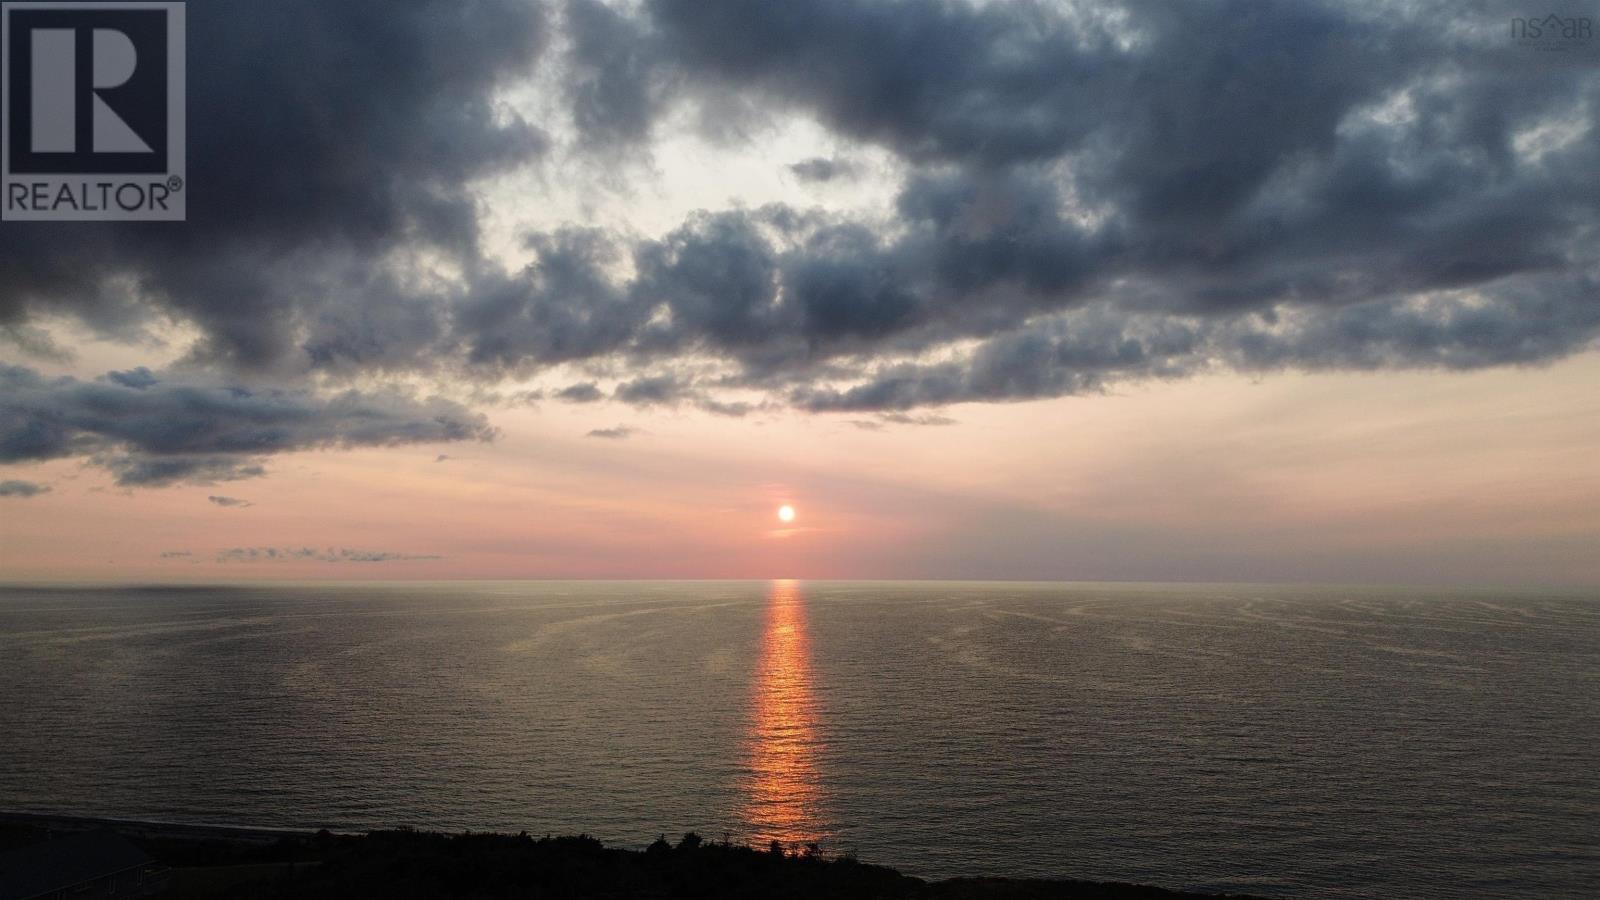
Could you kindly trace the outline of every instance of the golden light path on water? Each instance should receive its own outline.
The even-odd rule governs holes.
[[[749,727],[745,817],[759,842],[775,840],[791,846],[825,838],[820,822],[821,778],[816,759],[818,709],[814,694],[805,605],[798,581],[774,581],[768,599]]]

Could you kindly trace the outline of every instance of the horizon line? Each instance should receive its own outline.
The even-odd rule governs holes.
[[[665,577],[530,576],[487,578],[453,577],[429,578],[251,578],[175,580],[166,581],[117,578],[75,578],[15,580],[0,579],[0,590],[76,587],[113,588],[184,588],[307,585],[354,586],[425,584],[611,583],[616,584],[684,583],[756,583],[795,582],[817,584],[917,584],[921,583],[1107,586],[1222,587],[1269,587],[1403,589],[1600,591],[1600,583],[1558,582],[1342,581],[1198,579],[1174,580],[1146,579],[981,578],[913,577]]]

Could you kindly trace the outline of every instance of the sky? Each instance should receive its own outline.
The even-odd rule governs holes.
[[[1600,585],[1600,43],[1515,40],[1516,4],[1399,2],[1066,2],[446,0],[195,0],[188,10],[188,221],[181,223],[0,223],[0,581],[564,578],[917,578]]]

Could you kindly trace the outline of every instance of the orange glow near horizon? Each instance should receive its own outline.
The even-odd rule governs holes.
[[[385,447],[285,453],[267,459],[267,477],[217,484],[124,490],[109,471],[74,457],[9,465],[1,476],[50,486],[36,497],[0,496],[0,582],[159,582],[611,578],[1062,579],[1600,585],[1600,476],[1593,462],[1600,435],[1593,385],[1600,383],[1600,351],[1542,368],[1460,372],[1283,375],[1259,380],[1221,373],[1091,396],[959,408],[960,424],[931,431],[918,425],[859,428],[831,416],[778,413],[752,421],[669,410],[639,411],[635,439],[602,442],[585,434],[618,424],[606,404],[497,408],[490,416],[504,436],[490,444]],[[230,548],[332,547],[401,554],[378,563],[225,557]],[[106,357],[95,349],[77,367],[49,371],[82,379],[139,364],[137,355]],[[207,499],[219,493],[252,503],[227,508]],[[797,510],[792,524],[776,517],[784,504]]]
[[[757,841],[777,840],[789,846],[823,839],[819,818],[821,779],[816,760],[818,708],[813,692],[810,652],[804,601],[797,581],[783,580],[773,582],[768,601],[750,722],[745,816]]]

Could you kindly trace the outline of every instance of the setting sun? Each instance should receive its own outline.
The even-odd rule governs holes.
[[[787,523],[795,521],[796,512],[793,506],[789,505],[783,505],[778,509],[777,514],[780,521]]]

